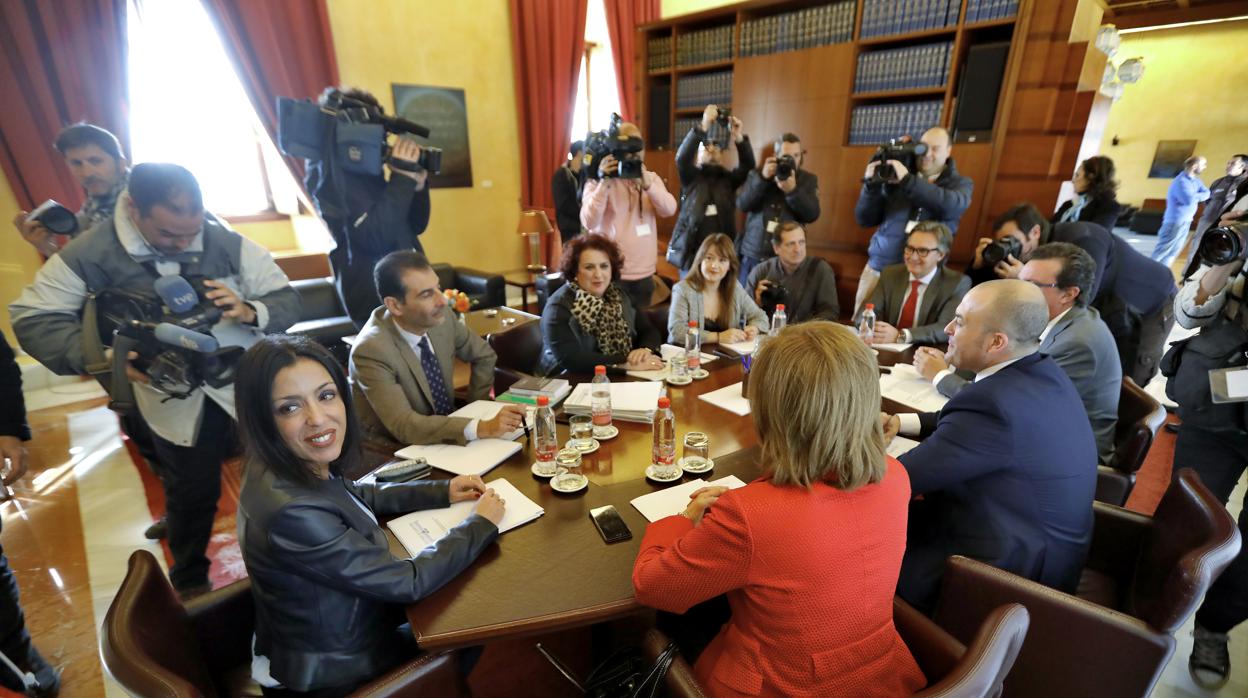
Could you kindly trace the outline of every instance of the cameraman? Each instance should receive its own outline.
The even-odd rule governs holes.
[[[667,190],[661,177],[644,166],[644,162],[639,163],[641,178],[629,179],[620,176],[620,160],[610,152],[589,165],[596,168],[597,178],[587,178],[582,194],[580,220],[588,232],[604,235],[618,245],[623,257],[619,285],[628,295],[635,309],[644,309],[651,305],[658,252],[656,216],[669,217],[676,212],[676,199]],[[619,125],[617,136],[621,142],[636,139],[633,143],[639,146],[643,135],[635,124],[624,122]]]
[[[958,173],[951,154],[950,134],[942,127],[933,127],[922,135],[921,142],[927,148],[917,161],[918,173],[911,173],[905,164],[895,159],[889,159],[884,163],[891,167],[894,176],[882,181],[875,174],[881,163],[875,159],[867,165],[862,186],[855,210],[856,221],[861,226],[879,226],[869,241],[868,260],[862,271],[855,297],[854,313],[858,311],[871,293],[884,267],[902,262],[906,235],[919,221],[931,220],[943,223],[954,236],[957,232],[959,221],[971,200],[974,182]]]
[[[239,344],[256,340],[263,332],[282,332],[299,318],[299,297],[266,249],[228,229],[204,210],[199,185],[189,170],[173,164],[143,163],[132,169],[128,190],[120,196],[114,217],[78,236],[40,269],[33,282],[10,307],[14,330],[23,349],[60,375],[85,374],[89,358],[86,340],[98,327],[84,327],[82,314],[90,296],[109,290],[150,295],[157,278],[172,275],[204,277],[205,301],[221,309],[224,315],[213,331],[224,338],[232,334]],[[220,465],[232,447],[233,384],[216,389],[204,384],[180,400],[148,385],[149,378],[130,363],[125,371],[133,386],[137,405],[153,432],[166,496],[169,546],[175,560],[169,578],[177,590],[187,596],[207,589],[209,562],[205,554],[220,492]]]
[[[371,276],[376,262],[392,251],[412,249],[424,253],[419,237],[426,229],[430,218],[431,202],[427,184],[428,172],[422,168],[404,169],[388,164],[390,176],[361,174],[340,168],[335,173],[326,172],[326,161],[308,161],[305,184],[337,246],[330,254],[336,286],[350,317],[358,328],[363,325],[380,302]],[[330,87],[324,91],[317,102],[324,107],[339,94],[382,111],[379,99],[362,89]],[[413,139],[399,136],[394,143],[389,158],[415,163],[419,160],[422,148]],[[343,201],[325,200],[329,191],[342,191]],[[339,186],[328,186],[335,181]]]
[[[735,193],[755,166],[755,157],[747,136],[742,135],[742,123],[736,116],[722,118],[716,105],[707,105],[700,123],[692,127],[677,151],[675,162],[682,188],[680,212],[669,242],[666,259],[680,270],[682,278],[689,271],[697,251],[705,239],[714,233],[722,233],[735,240],[736,233]],[[721,134],[726,126],[732,142],[736,144],[737,166],[731,172],[723,167],[722,134],[717,140],[711,132],[714,124],[718,126],[717,132]]]
[[[66,127],[56,136],[53,145],[62,156],[71,173],[86,194],[86,201],[76,215],[78,228],[73,235],[80,233],[100,222],[111,218],[119,194],[125,190],[129,171],[119,140],[111,132],[94,125],[82,122]],[[45,257],[51,257],[59,251],[63,241],[38,221],[27,222],[28,211],[19,211],[12,222],[25,240]]]
[[[761,170],[751,170],[736,199],[737,208],[748,214],[743,231],[735,243],[741,260],[740,281],[744,284],[753,268],[760,262],[773,256],[769,239],[779,224],[793,220],[804,225],[814,222],[820,215],[817,175],[801,169],[804,159],[804,151],[798,137],[792,133],[784,133],[774,144],[774,156],[766,159]]]
[[[1033,204],[1023,202],[1006,211],[993,222],[994,238],[980,238],[968,275],[974,284],[995,278],[1016,278],[1036,247],[1052,242],[1069,242],[1089,253],[1096,264],[1095,279],[1088,293],[1092,307],[1096,308],[1114,336],[1124,376],[1129,376],[1143,388],[1155,375],[1168,337],[1174,323],[1173,302],[1177,291],[1169,268],[1132,249],[1129,243],[1095,223],[1076,221],[1051,224]],[[1003,258],[993,264],[984,263],[985,253],[991,244],[994,248],[988,255],[991,259]]]
[[[1184,282],[1173,304],[1177,322],[1186,329],[1200,328],[1200,334],[1173,345],[1163,361],[1163,373],[1168,377],[1167,394],[1178,403],[1180,416],[1173,468],[1174,473],[1185,467],[1193,468],[1224,505],[1248,465],[1248,422],[1243,402],[1213,404],[1209,370],[1229,367],[1225,357],[1239,358],[1248,347],[1248,314],[1244,308],[1245,274],[1243,255],[1232,262],[1212,267],[1205,262]],[[1244,547],[1210,588],[1195,616],[1194,644],[1188,667],[1194,681],[1205,690],[1216,690],[1226,684],[1230,673],[1227,632],[1248,618],[1248,546]],[[1237,520],[1240,532],[1248,541],[1248,500]],[[1248,223],[1234,223],[1241,241],[1248,230]]]

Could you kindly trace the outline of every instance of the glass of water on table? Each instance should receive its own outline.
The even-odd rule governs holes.
[[[571,441],[568,446],[582,452],[592,451],[597,444],[593,436],[593,425],[591,415],[571,415],[569,420]]]
[[[709,456],[709,437],[705,432],[688,432],[684,437],[683,448],[683,456],[679,463],[682,470],[689,473],[701,473],[711,469],[714,465]]]

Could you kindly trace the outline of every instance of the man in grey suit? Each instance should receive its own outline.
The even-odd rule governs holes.
[[[1049,355],[1073,382],[1082,400],[1096,438],[1099,460],[1107,464],[1112,456],[1122,377],[1122,371],[1113,337],[1096,310],[1087,306],[1095,274],[1095,262],[1087,252],[1070,243],[1051,243],[1037,248],[1019,273],[1019,278],[1032,283],[1042,290],[1048,305],[1049,323],[1042,335],[1039,352]],[[934,382],[939,392],[950,398],[968,384],[964,378],[950,371],[942,356],[933,357],[931,349],[916,349],[915,365],[921,374]]]
[[[914,226],[907,235],[903,263],[884,267],[870,299],[877,317],[873,342],[880,343],[901,342],[923,344],[944,344],[948,340],[944,328],[951,321],[962,298],[971,286],[971,279],[962,273],[944,267],[942,263],[948,255],[953,236],[947,226],[937,221],[923,221]]]
[[[501,436],[519,427],[524,413],[520,406],[507,405],[490,421],[446,416],[453,411],[453,369],[455,357],[472,365],[469,400],[487,398],[492,384],[496,355],[486,342],[459,322],[447,321],[447,301],[428,259],[415,251],[398,251],[387,255],[375,265],[374,278],[383,305],[374,310],[357,337],[350,356],[350,374],[361,423],[370,437],[385,437],[406,444],[464,444],[475,439]]]

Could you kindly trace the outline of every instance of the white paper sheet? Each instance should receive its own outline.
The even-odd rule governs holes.
[[[881,395],[886,398],[920,411],[939,411],[949,399],[938,392],[934,385],[925,379],[909,364],[897,364],[891,367],[891,372],[880,376]]]
[[[708,482],[700,478],[634,498],[630,503],[651,522],[683,512],[689,503],[690,495],[695,491],[706,486],[725,486],[731,489],[742,487],[746,484],[737,477],[730,475]]]
[[[729,349],[741,355],[752,354],[756,345],[754,340],[747,340],[742,342],[730,343],[726,343],[720,342],[719,347]]]
[[[1226,373],[1226,381],[1228,397],[1235,398],[1241,398],[1248,397],[1248,370],[1240,370]]]
[[[446,535],[454,527],[469,517],[475,511],[476,501],[463,501],[446,508],[413,512],[390,521],[388,526],[403,545],[410,555],[414,556]],[[505,514],[499,525],[499,533],[505,533],[544,514],[544,509],[527,497],[506,480],[501,478],[486,483],[488,488],[493,488],[506,503]]]
[[[700,399],[738,415],[742,416],[750,414],[751,410],[750,404],[742,394],[743,383],[739,382],[698,396]]]
[[[919,442],[902,436],[895,436],[889,444],[886,450],[888,455],[897,458],[919,445]]]
[[[872,343],[871,347],[879,350],[899,353],[907,350],[913,345],[910,343]]]
[[[461,446],[448,444],[414,445],[406,447],[395,452],[396,457],[403,459],[422,457],[433,467],[458,475],[483,475],[523,448],[519,442],[500,439],[480,439]]]

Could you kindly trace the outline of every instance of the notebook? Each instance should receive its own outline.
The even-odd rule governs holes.
[[[691,494],[703,486],[725,486],[731,489],[742,487],[746,484],[735,476],[729,475],[710,482],[699,478],[634,498],[631,503],[648,521],[653,522],[663,518],[677,514],[685,510],[689,503]]]
[[[500,439],[480,439],[463,446],[448,444],[414,445],[403,448],[395,452],[395,456],[402,459],[410,459],[422,457],[433,467],[458,475],[483,475],[522,449],[522,443]]]
[[[475,511],[476,501],[457,502],[446,508],[413,512],[389,521],[388,526],[410,555],[414,556],[444,537],[449,531],[469,517]],[[545,510],[527,497],[505,479],[500,478],[486,483],[487,488],[492,488],[506,503],[504,516],[499,525],[500,535],[543,515]]]

